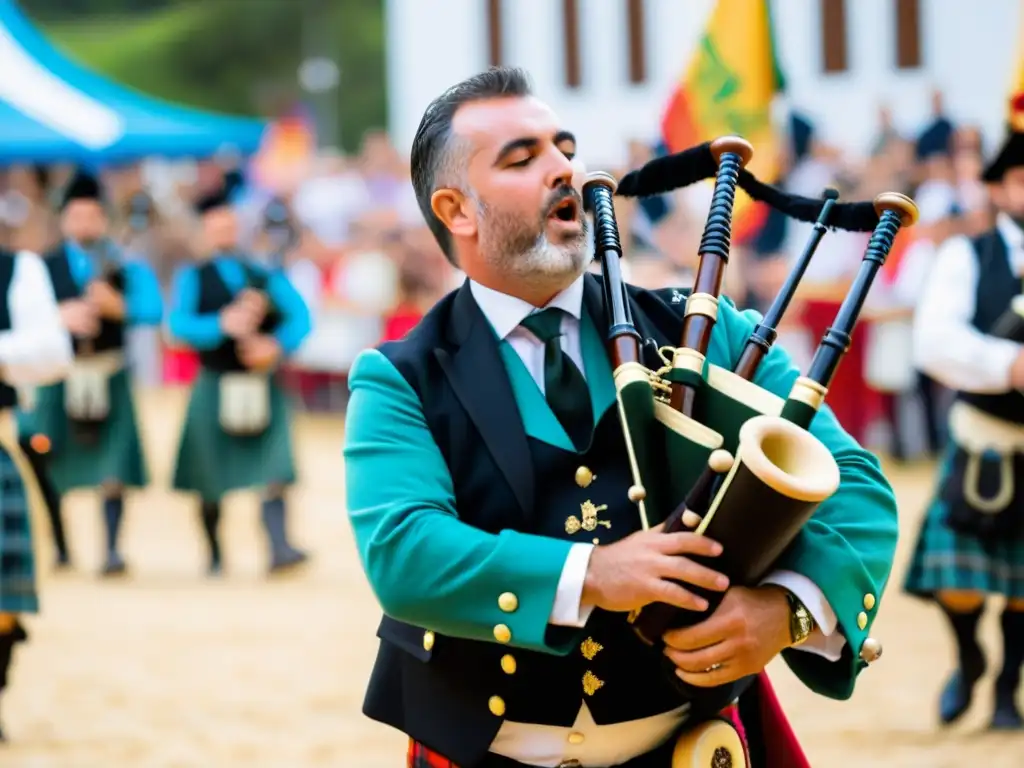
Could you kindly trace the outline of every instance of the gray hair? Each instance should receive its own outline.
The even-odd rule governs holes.
[[[466,149],[465,145],[452,135],[451,127],[454,116],[459,107],[470,102],[504,96],[525,96],[533,94],[529,75],[523,69],[512,67],[492,67],[451,87],[430,103],[425,111],[413,140],[411,152],[411,176],[417,202],[429,228],[449,261],[455,263],[450,232],[434,214],[431,205],[431,197],[438,188],[456,185],[464,180]]]

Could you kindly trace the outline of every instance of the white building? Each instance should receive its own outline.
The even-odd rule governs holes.
[[[496,62],[521,65],[531,72],[540,96],[555,106],[567,127],[579,135],[581,155],[591,167],[624,162],[629,139],[656,140],[664,104],[684,71],[714,0],[394,0],[386,0],[390,129],[401,150],[407,153],[424,107],[447,86]],[[915,132],[929,117],[931,90],[942,89],[949,118],[981,126],[991,150],[1002,134],[1008,93],[1018,58],[1021,0],[771,0],[776,43],[788,86],[787,101],[814,120],[822,138],[854,152],[865,151],[876,134],[878,105],[888,102],[901,129]]]

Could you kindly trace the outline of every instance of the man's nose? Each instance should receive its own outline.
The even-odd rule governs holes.
[[[549,188],[554,189],[564,186],[571,186],[573,177],[573,162],[560,151],[556,150],[548,175],[547,184]]]

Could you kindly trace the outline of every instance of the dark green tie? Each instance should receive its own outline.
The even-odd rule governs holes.
[[[582,374],[571,358],[562,350],[560,340],[563,311],[557,308],[549,308],[528,316],[520,324],[529,330],[545,344],[545,394],[547,402],[578,450],[583,451],[588,447],[592,430],[592,409],[589,390]]]

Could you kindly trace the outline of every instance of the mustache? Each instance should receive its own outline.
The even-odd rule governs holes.
[[[564,185],[555,190],[544,209],[543,215],[545,219],[551,214],[556,207],[560,205],[567,199],[572,199],[576,204],[581,213],[583,209],[583,203],[582,196],[572,186]]]

